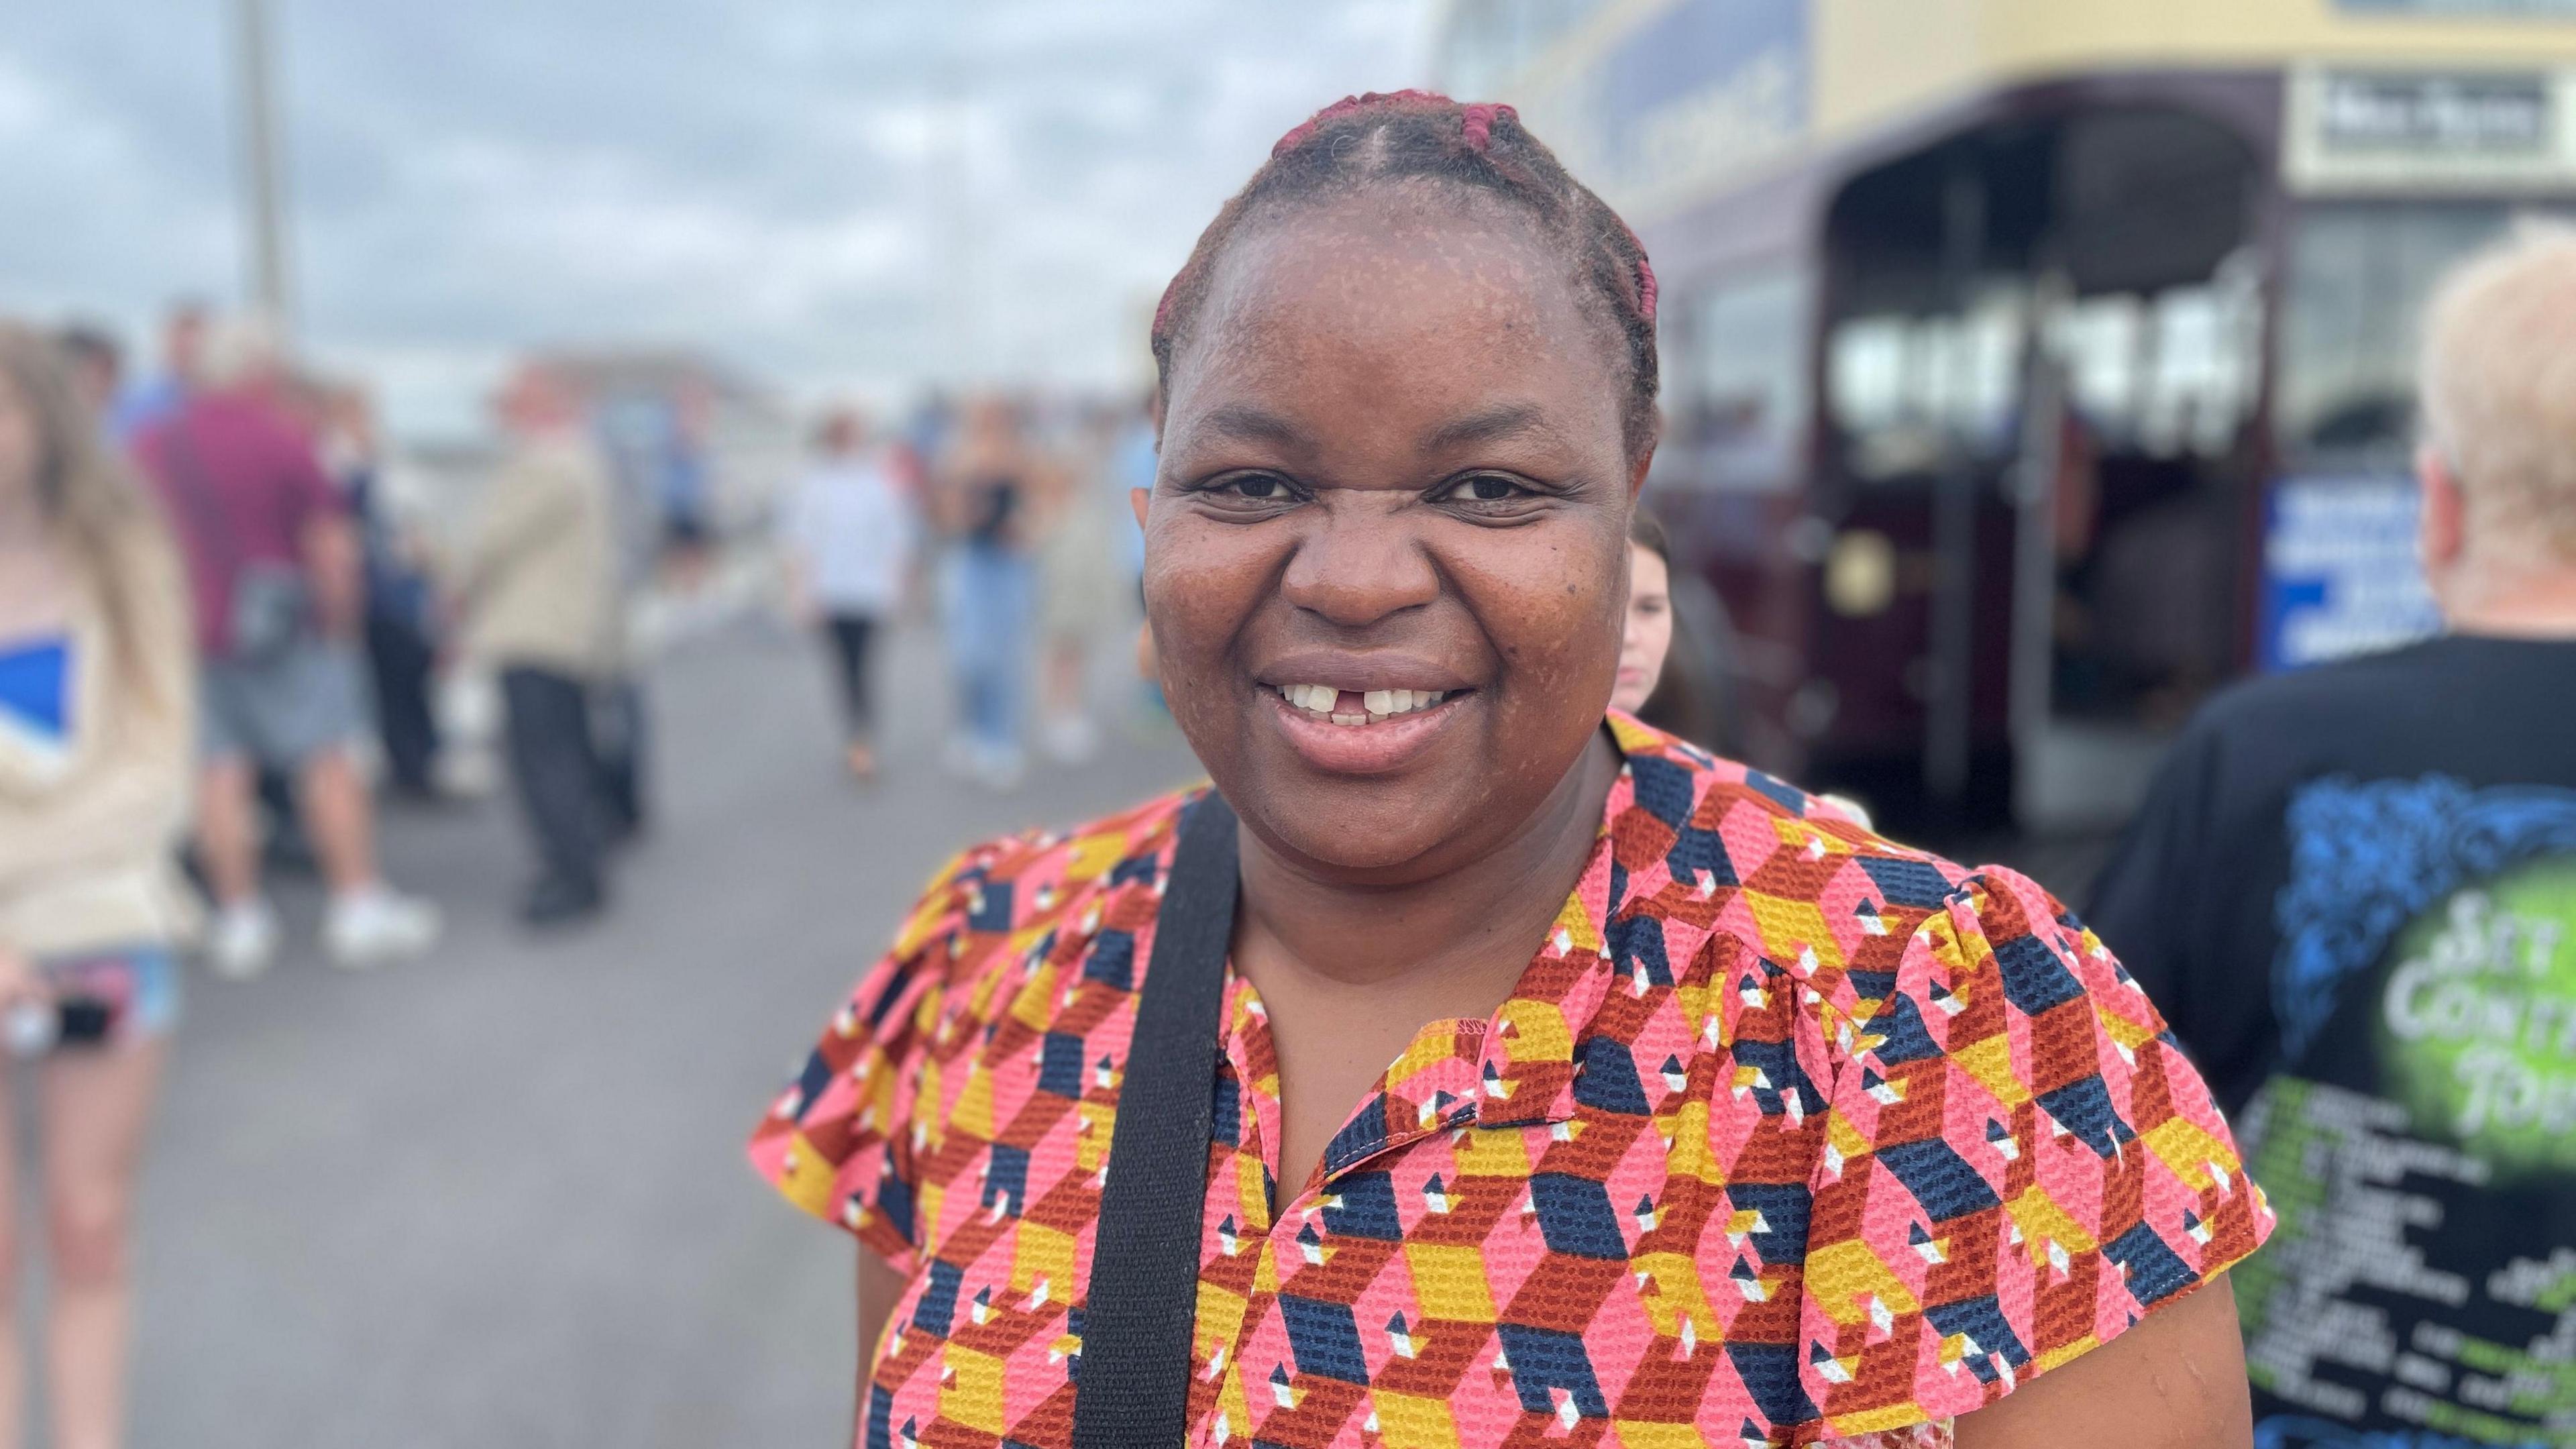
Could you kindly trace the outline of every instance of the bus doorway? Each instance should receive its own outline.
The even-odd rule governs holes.
[[[2265,290],[2258,246],[2267,168],[2233,131],[2183,108],[2076,108],[1996,121],[1861,172],[1837,192],[1826,217],[1822,435],[1813,504],[1830,537],[1817,577],[1815,665],[1830,678],[1841,709],[1816,754],[1816,771],[1914,828],[2017,826],[2042,832],[2113,824],[2133,806],[2169,734],[2212,687],[2241,669],[2250,632],[2250,544],[2266,460],[2259,426]]]

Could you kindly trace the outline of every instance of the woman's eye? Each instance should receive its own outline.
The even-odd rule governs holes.
[[[1498,474],[1478,474],[1461,479],[1450,485],[1444,497],[1448,502],[1490,506],[1524,501],[1535,496],[1534,489],[1511,477]]]
[[[1221,477],[1202,486],[1199,491],[1217,505],[1228,506],[1238,503],[1285,503],[1295,501],[1296,495],[1288,480],[1278,475],[1263,473],[1246,473]]]

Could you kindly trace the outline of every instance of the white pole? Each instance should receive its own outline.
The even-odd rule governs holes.
[[[294,314],[285,220],[285,173],[275,103],[275,61],[268,0],[236,0],[235,9],[243,188],[242,201],[247,257],[247,287],[251,302],[277,330],[281,345],[292,341]]]

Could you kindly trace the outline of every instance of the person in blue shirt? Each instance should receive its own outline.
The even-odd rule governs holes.
[[[198,382],[209,319],[208,310],[199,302],[184,300],[172,306],[164,323],[164,371],[130,384],[114,406],[111,431],[130,448],[141,437],[177,414]]]

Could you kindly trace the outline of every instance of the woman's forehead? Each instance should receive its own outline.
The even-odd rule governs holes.
[[[1239,432],[1259,414],[1283,420],[1329,416],[1338,430],[1366,418],[1430,440],[1472,441],[1468,435],[1543,431],[1572,446],[1619,436],[1622,382],[1606,330],[1587,316],[1563,271],[1522,228],[1373,213],[1350,225],[1317,225],[1337,217],[1302,218],[1245,234],[1218,264],[1199,322],[1176,370],[1169,420],[1176,440],[1205,428]]]
[[[1356,199],[1246,227],[1215,261],[1196,331],[1203,335],[1228,332],[1239,343],[1247,332],[1321,332],[1373,330],[1404,324],[1516,330],[1540,337],[1577,328],[1584,321],[1569,270],[1546,250],[1534,228],[1490,202],[1477,202],[1445,215],[1401,201],[1368,204]]]

